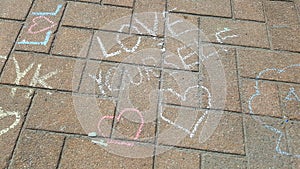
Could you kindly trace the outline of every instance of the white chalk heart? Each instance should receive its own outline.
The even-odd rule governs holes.
[[[6,133],[11,129],[12,129],[16,126],[17,126],[20,121],[21,117],[19,113],[17,112],[4,112],[0,106],[0,120],[6,117],[11,116],[15,116],[16,118],[15,122],[8,127],[4,129],[0,130],[0,136]]]

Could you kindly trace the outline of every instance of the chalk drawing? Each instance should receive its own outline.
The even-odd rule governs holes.
[[[0,59],[7,59],[7,56],[4,56],[0,55]]]
[[[137,24],[141,25],[147,32],[149,34],[153,36],[157,36],[158,28],[158,24],[159,20],[158,22],[158,17],[157,13],[153,13],[155,14],[155,17],[152,31],[150,28],[149,28],[143,23],[139,20],[138,21],[137,17],[134,17],[134,21],[135,20]],[[142,34],[141,33],[136,29],[138,32],[138,33]]]
[[[98,144],[102,146],[103,146],[107,147],[108,145],[105,140],[102,140],[102,139],[98,141],[94,140],[92,140],[93,143]]]
[[[193,138],[199,126],[203,121],[208,114],[208,111],[209,110],[206,110],[204,114],[201,116],[193,127],[192,131],[190,131],[190,130],[179,125],[167,118],[163,115],[163,112],[160,113],[160,116],[163,120],[179,129],[180,129],[187,133],[188,135],[189,133],[190,138]],[[209,91],[206,87],[202,86],[200,87],[205,90],[208,95],[208,104],[207,109],[208,109],[211,107],[211,95]]]
[[[15,120],[13,124],[12,124],[7,128],[0,130],[0,136],[6,133],[10,130],[14,128],[19,124],[21,117],[19,112],[9,112],[11,111],[4,112],[4,109],[3,111],[2,107],[0,107],[0,120],[6,117],[11,116],[15,116]]]
[[[102,44],[101,38],[97,36],[97,40],[99,44],[101,50],[104,57],[107,58],[115,56],[121,54],[121,50],[119,50],[115,52],[108,54],[105,48],[103,42]]]
[[[292,100],[300,102],[300,98],[296,93],[295,89],[294,88],[290,88],[290,91],[289,91],[287,96],[285,98],[286,101],[294,101]]]
[[[185,93],[181,94],[177,92],[173,89],[172,88],[162,89],[162,91],[170,92],[171,93],[179,98],[183,101],[186,101],[187,99],[187,94],[189,94],[189,91],[196,88],[196,89],[200,86],[198,85],[194,86],[192,86],[187,88],[184,92]]]
[[[199,62],[197,61],[190,64],[186,64],[186,60],[193,56],[198,55],[196,51],[191,52],[184,56],[185,55],[182,55],[181,51],[185,49],[188,49],[192,44],[187,45],[189,46],[185,46],[185,45],[181,47],[177,48],[177,55],[175,56],[178,56],[182,65],[183,65],[184,69],[188,69],[189,70],[193,68],[195,66],[199,64]],[[169,65],[178,69],[180,69],[180,67],[179,66],[169,62],[167,62],[167,59],[171,57],[173,55],[167,55],[164,59],[164,64]]]
[[[46,80],[54,75],[55,75],[59,72],[56,70],[47,74],[43,76],[40,76],[40,71],[42,64],[38,64],[36,70],[32,79],[29,85],[34,87],[38,84],[39,84],[43,87],[52,89],[52,87],[48,85],[45,81]],[[21,80],[25,77],[28,72],[33,68],[34,64],[35,63],[31,63],[23,72],[20,71],[20,67],[18,61],[13,57],[14,64],[15,66],[16,78],[14,82],[14,84],[19,85]],[[16,88],[12,88],[11,91],[11,95],[14,97],[17,89]],[[27,95],[29,98],[33,91],[34,90],[30,89]]]
[[[272,68],[268,68],[262,71],[256,76],[255,80],[255,84],[254,89],[255,87],[255,93],[249,98],[248,105],[249,110],[251,115],[255,114],[252,106],[253,100],[257,97],[261,95],[261,92],[259,86],[259,80],[264,74],[268,72],[273,71],[279,74],[282,73],[286,72],[287,69],[298,67],[300,68],[300,64],[293,64],[282,69]],[[284,135],[284,133],[280,130],[264,123],[260,118],[256,118],[265,128],[277,134],[279,134],[279,138],[277,140],[276,152],[282,155],[286,155],[295,157],[300,158],[300,154],[297,155],[289,153],[285,151],[281,150],[280,146],[281,144],[281,139]]]
[[[19,85],[22,78],[24,78],[29,71],[33,68],[34,64],[35,63],[31,63],[23,72],[20,71],[20,67],[17,60],[13,57],[14,65],[15,65],[16,75],[16,80],[15,78],[14,84]],[[12,88],[11,91],[11,95],[14,96],[15,96],[16,90],[16,88]]]
[[[55,11],[56,12],[32,12],[32,15],[43,16],[47,16],[48,15],[52,16],[56,16],[60,10],[63,6],[64,5],[60,4],[58,5],[57,6],[57,7]]]
[[[99,91],[100,89],[101,94],[106,95],[106,94],[103,88],[102,75],[102,71],[100,68],[98,75],[98,77],[94,75],[89,74],[89,78],[90,77],[94,80],[95,80],[98,85]]]
[[[140,125],[133,140],[137,140],[139,138],[142,131],[142,129],[144,125],[144,120],[143,116],[139,110],[132,108],[127,108],[123,110],[122,110],[116,118],[117,122],[119,122],[124,113],[129,112],[134,112],[138,114],[141,120]],[[111,120],[112,120],[116,117],[114,116],[103,116],[99,121],[97,127],[100,134],[104,137],[103,133],[100,128],[103,121],[108,119]],[[122,145],[129,146],[133,146],[133,143],[128,143],[123,141],[113,140],[109,139],[107,143]]]
[[[130,49],[126,48],[124,44],[121,42],[120,38],[120,34],[117,34],[116,39],[117,42],[124,51],[125,49],[125,52],[130,53],[132,53],[136,51],[139,46],[141,42],[141,37],[139,36],[137,41],[135,45]],[[130,25],[129,24],[125,24],[123,25],[122,25],[119,31],[122,32],[125,27],[131,28],[130,27]],[[141,32],[134,26],[131,27],[133,28],[139,33]]]
[[[49,78],[50,78],[58,73],[58,71],[56,70],[52,72],[48,73],[43,76],[40,76],[40,71],[42,64],[38,64],[37,68],[33,77],[30,83],[30,86],[37,86],[35,85],[39,84],[43,87],[47,88],[52,89],[52,87],[48,85],[45,81],[46,80]]]
[[[26,45],[42,45],[46,46],[48,42],[50,39],[52,32],[50,31],[49,30],[46,34],[44,41],[39,42],[27,41],[25,39],[19,42],[17,42],[17,44]]]
[[[224,28],[223,30],[216,33],[215,36],[217,40],[219,43],[224,43],[222,42],[228,38],[240,37],[237,35],[231,35],[222,37],[224,36],[220,35],[226,32],[230,32],[232,30],[228,28]]]
[[[56,23],[55,23],[48,18],[44,16],[40,16],[33,18],[32,22],[34,23],[29,27],[28,32],[31,34],[37,34],[48,30],[54,27],[55,25],[56,27]],[[52,25],[50,26],[34,32],[31,30],[38,25],[37,20],[40,20],[43,19],[50,23]]]

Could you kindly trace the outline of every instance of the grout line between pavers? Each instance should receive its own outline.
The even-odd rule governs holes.
[[[64,137],[63,144],[62,142],[62,146],[59,156],[59,160],[58,158],[56,169],[59,169],[61,165],[61,161],[63,153],[64,153],[65,145],[67,137]]]
[[[159,80],[158,89],[158,101],[156,109],[156,114],[155,125],[156,123],[155,130],[154,147],[152,161],[153,159],[152,169],[155,169],[157,148],[158,144],[159,128],[160,120],[160,111],[161,113],[163,109],[162,104],[163,94],[162,90],[164,74],[164,68],[163,64],[165,59],[166,50],[161,50],[160,54],[161,56],[161,67]],[[163,17],[164,17],[163,36],[163,44],[161,47],[161,49],[165,49],[166,45],[167,38],[166,37],[166,27],[168,15],[169,15],[168,10],[168,0],[165,0],[164,13]]]
[[[108,4],[103,4],[102,0],[100,3],[98,2],[81,1],[79,1],[65,0],[68,2],[78,3],[85,4],[91,4],[100,6],[104,6],[113,7],[122,8],[131,9],[132,7],[120,5]]]
[[[272,50],[274,50],[272,40],[272,36],[270,31],[270,27],[268,22],[268,18],[266,12],[266,3],[264,0],[262,3],[264,16],[265,20],[265,25],[267,33],[268,42],[269,44],[269,48]]]
[[[243,112],[243,106],[242,101],[243,99],[241,91],[242,91],[242,83],[240,73],[240,69],[239,69],[240,67],[239,54],[237,50],[235,48],[235,54],[236,66],[237,76],[238,90],[239,96],[240,110]],[[249,154],[249,151],[247,147],[247,139],[245,125],[244,117],[246,113],[247,112],[243,113],[242,114],[242,126],[244,142],[244,149],[245,155]],[[247,158],[247,168],[249,168],[249,158]]]
[[[0,21],[9,21],[16,22],[20,22],[24,23],[26,20],[27,19],[23,20],[15,19],[10,18],[6,18],[0,17]]]
[[[23,123],[22,121],[21,127],[14,145],[13,150],[11,156],[10,156],[8,161],[9,161],[8,167],[6,168],[10,169],[14,169],[12,168],[11,167],[11,166],[13,163],[14,158],[16,154],[17,149],[20,143],[21,137],[22,134],[25,129],[25,128],[27,124],[27,118],[29,114],[29,112],[33,104],[36,93],[36,91],[34,90],[28,106],[26,110],[23,118]]]
[[[47,53],[51,54],[52,52],[52,50],[54,46],[56,40],[57,34],[57,33],[62,26],[62,22],[65,16],[65,12],[67,8],[68,4],[68,2],[66,2],[65,6],[64,4],[64,9],[62,11],[61,17],[58,23],[57,29],[52,33],[53,37],[53,39],[51,43],[50,47]]]
[[[132,26],[135,11],[136,7],[136,0],[133,0],[133,4],[132,11],[131,15],[130,22],[129,34],[131,35],[132,31],[133,24]]]

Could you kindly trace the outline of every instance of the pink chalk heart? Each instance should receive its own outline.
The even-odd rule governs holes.
[[[132,139],[136,140],[138,139],[140,135],[144,124],[144,120],[142,115],[140,111],[136,109],[131,108],[127,108],[120,112],[116,119],[117,121],[118,122],[119,122],[122,116],[125,112],[134,112],[138,114],[140,118],[141,122],[141,123],[138,129],[134,138]],[[104,120],[109,119],[111,120],[115,118],[115,116],[103,116],[98,123],[98,130],[100,134],[104,137],[105,137],[102,132],[100,128],[101,124]]]
[[[57,24],[55,23],[48,18],[44,16],[37,16],[39,17],[35,17],[32,21],[33,21],[33,24],[29,27],[28,32],[31,34],[35,34],[46,31],[52,28]],[[49,24],[50,22],[50,26],[39,30],[38,31],[34,31],[34,32],[31,30],[38,26],[39,23],[38,20],[44,20],[48,22]]]

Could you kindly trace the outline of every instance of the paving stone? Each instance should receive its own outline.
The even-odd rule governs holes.
[[[272,44],[274,49],[283,50],[294,51],[298,52],[300,51],[299,47],[300,43],[300,27],[298,24],[297,26],[293,26],[289,28],[272,28],[270,29],[271,35]]]
[[[87,55],[88,50],[90,41],[92,36],[92,31],[88,31],[83,29],[78,29],[68,28],[62,27],[58,32],[52,51],[52,54],[64,55],[78,57],[86,57]]]
[[[50,49],[54,36],[53,32],[56,32],[60,20],[64,9],[64,1],[60,0],[61,1],[43,0],[38,0],[35,4],[31,10],[31,14],[27,17],[25,26],[23,28],[18,40],[16,47],[17,50],[35,51],[40,52],[45,52],[47,53]],[[57,10],[60,10],[54,15],[42,15],[39,13],[49,12],[53,12]],[[23,44],[21,43],[25,41],[30,43]],[[58,5],[62,5],[62,7],[58,8]]]
[[[263,126],[259,121],[259,119],[263,121],[263,123],[274,128],[271,129],[275,128],[279,131],[284,131],[281,124],[281,120],[269,118],[256,117],[252,118],[251,116],[245,116],[245,123],[244,127],[246,132],[246,146],[249,168],[289,168],[289,157],[284,155],[279,154],[276,150],[276,147],[278,143],[279,134],[274,131]],[[285,137],[283,136],[279,144],[282,151],[286,151],[287,147]]]
[[[184,151],[172,149],[163,148],[159,148],[155,151],[157,152],[162,151],[167,151],[163,153],[158,155],[155,159],[155,165],[154,165],[156,169],[162,169],[171,168],[175,169],[184,168],[200,168],[200,155],[197,153],[188,151]]]
[[[106,5],[106,4],[117,5],[124,6],[133,7],[133,4],[134,0],[102,0],[102,3]]]
[[[5,0],[1,1],[1,8],[2,8],[0,12],[0,17],[3,18],[16,19],[21,20],[25,20],[25,18],[32,3],[32,0],[25,0],[21,1],[17,0]]]
[[[54,168],[56,167],[59,160],[60,151],[61,151],[63,145],[63,141],[64,137],[62,136],[54,135],[43,133],[37,133],[39,132],[25,130],[22,134],[21,136],[21,140],[17,146],[16,153],[13,159],[12,165],[9,167],[14,168]]]
[[[130,19],[132,10],[124,8],[108,6],[104,6],[92,4],[88,4],[76,2],[70,2],[66,10],[65,16],[63,20],[63,25],[82,27],[108,30],[119,31],[121,25],[124,24],[130,25]],[[118,25],[112,24],[108,24],[112,22],[117,24]]]
[[[289,82],[300,83],[299,77],[300,71],[299,66],[291,66],[300,63],[300,59],[299,54],[294,54],[282,52],[278,52],[253,50],[248,50],[238,49],[237,52],[239,60],[239,64],[240,76],[245,77],[257,78],[261,71],[262,72],[259,77],[263,79],[282,81]],[[272,71],[272,68],[277,69]],[[282,69],[285,71],[280,71]]]
[[[2,75],[1,80],[2,83],[8,83],[10,84],[21,85],[39,87],[54,89],[70,90],[71,91],[73,87],[76,88],[79,83],[79,77],[77,77],[82,70],[83,66],[83,62],[72,59],[66,58],[59,58],[48,55],[30,53],[16,52],[10,57]],[[28,72],[22,77],[20,73],[19,74],[20,79],[18,81],[17,74],[17,69],[16,65],[20,68],[20,72],[24,72],[27,68]]]
[[[157,44],[161,43],[161,39],[155,39],[151,37],[138,36],[130,35],[115,33],[99,31],[95,33],[92,41],[91,48],[89,52],[89,58],[111,61],[115,62],[132,63],[144,65],[155,66],[160,66],[161,62],[161,47]]]
[[[162,14],[163,11],[165,11],[165,7],[166,1],[162,0],[154,0],[150,2],[151,1],[143,0],[136,0],[135,5],[134,13],[135,12],[159,12],[159,14]]]
[[[200,149],[223,152],[231,153],[244,154],[244,143],[243,139],[242,118],[240,115],[225,112],[217,111],[210,111],[200,110],[196,111],[192,109],[174,107],[166,106],[163,110],[163,115],[165,119],[160,118],[158,143],[163,144],[174,145],[182,147],[187,147],[191,148]],[[196,130],[193,135],[189,134],[194,130]],[[195,127],[198,121],[198,127]],[[198,119],[203,119],[202,122]],[[168,121],[164,120],[167,119]]]
[[[170,10],[174,9],[174,11],[192,13],[206,15],[222,16],[227,17],[231,17],[231,6],[230,0],[219,1],[217,0],[191,0],[173,0],[168,3],[168,9]]]
[[[206,56],[211,55],[210,57],[215,57],[221,60],[221,65],[216,65],[210,64],[212,65],[205,64],[207,60],[209,63],[210,58],[202,63],[204,63],[202,66],[202,78],[201,85],[205,86],[210,92],[210,96],[211,95],[212,87],[217,88],[221,87],[221,84],[220,86],[216,86],[216,84],[220,83],[220,81],[224,81],[226,84],[226,90],[224,95],[226,95],[224,99],[225,105],[221,108],[224,110],[239,112],[241,111],[239,92],[238,83],[238,79],[236,65],[236,61],[235,57],[236,53],[235,49],[231,48],[224,48],[215,46],[211,46],[209,47],[203,46],[204,49],[202,54]],[[205,66],[215,67],[213,68],[216,69],[221,69],[222,73],[224,73],[225,79],[212,79],[209,75],[207,69],[211,69],[210,68]],[[206,91],[202,90],[202,95],[201,99],[202,103],[202,108],[206,108],[209,106],[208,103],[208,94]],[[214,100],[214,98],[219,98],[222,96],[214,96],[213,95],[212,100]],[[220,91],[219,95],[223,94]]]
[[[129,158],[123,156],[119,156],[107,151],[103,148],[98,145],[92,144],[89,140],[76,138],[67,139],[61,161],[60,168],[64,169],[65,168],[77,168],[81,169],[86,168],[147,168],[147,169],[152,167],[152,158]]]
[[[0,67],[1,69],[4,64],[4,62],[8,56],[8,55],[14,44],[14,42],[21,27],[21,24],[16,22],[0,21],[0,59]]]
[[[209,168],[212,169],[228,168],[237,169],[246,169],[247,167],[247,161],[243,158],[239,158],[226,155],[218,155],[208,154],[204,154],[203,156],[202,154],[202,159],[201,164],[203,169]]]
[[[30,98],[24,98],[25,94],[29,91],[22,89],[18,89],[18,92],[13,96],[12,97],[11,93],[14,88],[1,86],[0,88],[1,92],[0,97],[0,103],[2,117],[0,119],[0,148],[1,146],[0,152],[1,156],[0,157],[0,168],[6,168],[9,163],[10,158],[12,154],[12,152],[16,143],[17,138],[23,122],[24,120],[24,116],[27,112],[26,111],[28,107],[30,102]],[[17,116],[12,114],[8,116],[4,115],[11,112],[16,112],[20,116],[19,121],[18,123],[17,118]],[[6,133],[6,129],[9,129],[7,132]],[[10,128],[11,125],[11,129],[8,128]]]
[[[28,123],[27,128],[31,128],[38,129],[56,131],[60,132],[77,133],[84,133],[77,118],[76,117],[76,113],[73,107],[71,94],[60,93],[54,92],[50,92],[38,91],[35,97],[31,108],[29,112]]]
[[[233,2],[234,10],[234,14],[235,18],[242,19],[252,20],[261,21],[265,21],[264,12],[263,0],[254,0],[250,1],[246,0],[234,0]]]
[[[299,112],[300,108],[300,85],[292,84],[281,84],[277,86],[279,86],[279,90],[280,100],[282,111],[283,116],[285,116],[289,119],[291,119],[300,120],[300,116]]]
[[[248,80],[244,79],[242,82],[241,90],[241,94],[243,106],[243,112],[246,113],[251,113],[255,114],[272,116],[277,117],[281,117],[282,115],[279,99],[278,92],[278,85],[270,82],[264,81],[258,81],[258,85],[257,88],[259,91],[260,95],[254,95],[256,94],[256,90],[255,89],[256,85],[255,80]],[[249,111],[252,109],[252,112]]]
[[[266,1],[265,4],[265,8],[267,20],[267,22],[269,25],[274,27],[279,26],[287,26],[292,25],[299,24],[299,18],[298,18],[296,9],[293,2],[287,2],[281,1],[283,2],[277,1]]]
[[[200,17],[200,28],[207,37],[210,42],[214,42],[230,44],[237,45],[246,46],[250,46],[264,48],[269,48],[269,45],[267,35],[266,26],[264,23],[260,23],[251,21],[241,21],[228,19],[224,19],[207,17]],[[200,38],[205,39],[204,36]]]

